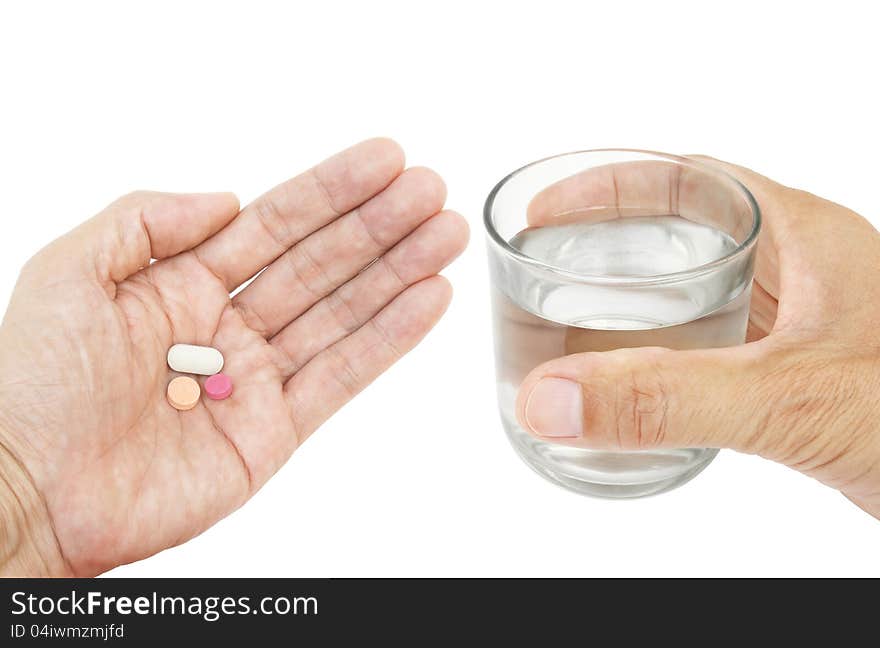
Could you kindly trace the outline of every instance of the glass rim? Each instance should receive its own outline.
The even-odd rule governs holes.
[[[501,179],[489,193],[484,204],[483,223],[491,242],[508,256],[528,265],[584,283],[600,283],[604,285],[624,285],[631,286],[670,283],[699,276],[732,262],[750,251],[756,242],[762,223],[761,211],[753,195],[743,183],[724,170],[688,157],[648,150],[621,148],[599,148],[573,151],[541,158],[516,169]],[[577,272],[538,260],[518,250],[500,235],[493,221],[492,214],[496,196],[509,182],[525,170],[558,158],[579,156],[594,153],[636,153],[700,169],[716,175],[731,183],[733,187],[745,200],[752,214],[752,224],[748,235],[737,247],[718,259],[687,269],[669,273],[660,273],[655,275],[631,276],[600,275]]]

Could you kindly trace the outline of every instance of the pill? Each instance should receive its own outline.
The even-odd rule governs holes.
[[[197,382],[193,378],[185,376],[180,376],[172,380],[169,384],[167,390],[167,398],[169,402],[175,409],[184,411],[192,409],[199,402],[200,392],[200,388]]]
[[[210,399],[217,400],[221,400],[227,398],[232,392],[232,380],[225,374],[219,373],[208,377],[204,385],[206,394]]]
[[[211,376],[221,371],[224,364],[224,359],[221,353],[217,349],[210,347],[182,344],[175,344],[169,350],[167,356],[168,365],[174,370],[179,372]]]

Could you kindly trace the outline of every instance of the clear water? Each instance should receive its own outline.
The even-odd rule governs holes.
[[[711,448],[632,452],[597,452],[541,441],[524,431],[516,421],[514,407],[519,384],[534,367],[550,359],[583,351],[604,351],[623,347],[660,346],[678,349],[730,346],[744,342],[748,316],[749,286],[731,296],[731,282],[720,276],[715,280],[622,290],[597,284],[549,284],[528,273],[508,273],[494,279],[493,302],[499,399],[503,423],[515,448],[529,465],[548,478],[585,493],[611,497],[633,497],[663,491],[687,481],[709,463],[718,451]],[[579,223],[530,228],[519,233],[509,242],[530,257],[574,272],[605,276],[635,277],[669,273],[693,268],[725,256],[736,247],[736,242],[724,232],[674,216],[636,216],[595,223]]]

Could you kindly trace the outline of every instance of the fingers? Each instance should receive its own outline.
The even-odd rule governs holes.
[[[653,215],[677,213],[680,166],[669,162],[655,161],[635,161],[594,167],[559,181],[545,188],[532,199],[527,210],[529,226],[541,226],[564,223],[593,218],[604,220],[620,216],[623,209],[630,215]]]
[[[778,250],[781,240],[785,238],[780,233],[785,230],[788,210],[781,208],[787,188],[751,170],[704,155],[687,155],[688,158],[719,169],[737,179],[752,193],[762,213],[762,233],[757,248],[755,264],[755,281],[757,290],[753,292],[753,311],[756,307],[766,314],[772,312],[772,316],[756,314],[755,328],[749,335],[749,340],[754,339],[759,330],[763,330],[765,334],[770,331],[776,318],[776,304],[780,296],[780,277],[778,255]],[[764,293],[770,298],[771,302],[762,299]]]
[[[522,383],[517,400],[517,415],[521,425],[538,438],[593,449],[629,450],[684,447],[726,447],[743,450],[753,448],[756,426],[760,425],[763,409],[769,405],[753,395],[763,370],[752,347],[704,350],[674,351],[659,348],[645,347],[596,353],[580,353],[548,362],[533,370]]]
[[[451,298],[451,287],[445,278],[434,276],[409,287],[356,332],[320,353],[285,384],[284,392],[290,404],[300,442],[328,418],[418,343],[436,323],[445,311]]]
[[[869,276],[880,264],[877,242],[880,234],[869,222],[851,210],[809,193],[786,187],[746,168],[703,156],[692,156],[704,163],[721,169],[737,178],[752,191],[762,211],[764,228],[756,260],[756,281],[779,305],[774,330],[814,336],[823,336],[829,322],[837,322],[840,313],[847,313],[846,320],[833,326],[838,335],[846,329],[856,331],[875,316],[868,305],[875,301],[865,294],[874,288],[873,284],[858,291],[841,290],[839,277]]]
[[[227,290],[231,291],[281,255],[289,248],[313,232],[374,196],[391,183],[403,171],[404,157],[402,149],[392,140],[380,138],[365,141],[335,155],[308,171],[274,188],[248,205],[230,225],[195,250],[200,261],[225,282]]]
[[[270,341],[279,350],[286,363],[282,368],[282,376],[285,380],[298,371],[321,351],[349,335],[368,321],[401,292],[411,285],[438,273],[464,250],[468,237],[467,222],[455,212],[445,211],[432,217],[363,272],[316,304],[306,313],[289,324]]]
[[[422,168],[412,168],[404,172],[386,189],[359,207],[301,241],[275,261],[233,300],[248,325],[267,337],[271,337],[314,304],[354,276],[368,264],[441,209],[445,200],[446,190],[442,180],[435,172]]]
[[[139,191],[127,195],[117,200],[96,216],[49,246],[45,252],[55,256],[47,271],[56,273],[58,266],[70,265],[87,274],[93,274],[113,293],[115,284],[148,265],[151,258],[162,259],[192,248],[221,229],[234,218],[238,211],[238,200],[232,193],[179,194]]]
[[[595,167],[564,179],[546,188],[535,196],[528,207],[528,222],[533,227],[572,222],[595,222],[628,216],[676,214],[693,221],[713,226],[732,234],[737,241],[743,241],[748,234],[753,221],[742,210],[746,205],[730,201],[730,192],[720,188],[718,175],[705,170],[659,161],[635,161]],[[780,290],[777,248],[771,231],[759,241],[756,255],[755,288],[752,307],[753,319],[749,332],[749,341],[765,337],[774,326]],[[765,213],[765,227],[773,231],[781,193],[785,188],[749,170],[702,156],[688,157],[732,176],[752,190]]]
[[[752,229],[751,205],[733,193],[737,185],[716,166],[698,166],[659,160],[643,160],[597,166],[563,179],[547,187],[534,197],[527,210],[528,222],[532,226],[578,222],[596,222],[622,217],[668,215],[679,215],[691,221],[711,226],[726,232],[741,243]]]

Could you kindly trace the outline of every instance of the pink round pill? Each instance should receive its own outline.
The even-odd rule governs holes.
[[[217,400],[221,400],[227,398],[232,392],[232,381],[228,376],[222,373],[218,373],[207,378],[204,386],[206,394],[210,399]]]

